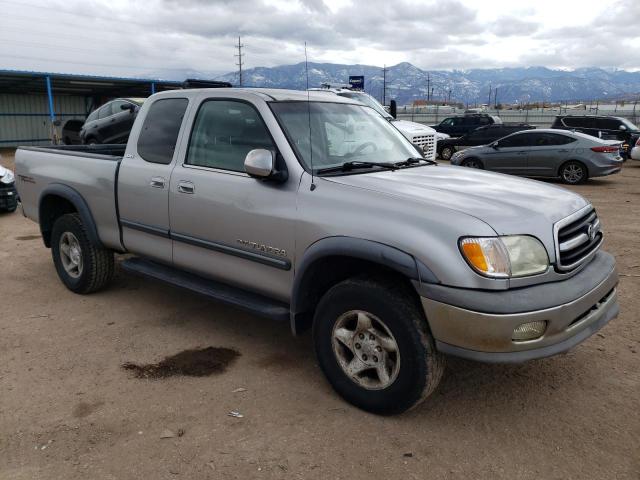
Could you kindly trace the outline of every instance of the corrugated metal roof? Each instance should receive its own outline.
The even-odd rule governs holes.
[[[152,93],[152,83],[156,92],[179,88],[182,82],[166,80],[100,76],[12,70],[0,70],[0,93],[36,94],[46,93],[46,77],[50,77],[54,95],[71,95],[117,97],[145,97]]]

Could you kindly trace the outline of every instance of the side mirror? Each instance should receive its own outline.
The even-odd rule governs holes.
[[[397,118],[397,104],[396,100],[391,100],[390,103],[390,113],[393,118]]]
[[[494,142],[490,145],[493,149],[498,150],[499,148],[499,144],[496,140],[496,142]]]
[[[420,145],[413,143],[414,148],[418,151],[421,157],[424,157],[424,148]]]
[[[121,110],[129,110],[130,113],[133,113],[135,109],[135,106],[131,104],[124,104],[122,105],[121,106]]]
[[[619,127],[619,130],[622,131],[626,131],[627,129],[628,128],[624,125],[622,123]]]
[[[278,170],[276,166],[276,154],[270,150],[264,149],[256,149],[249,151],[245,158],[244,164],[245,170],[249,175],[255,178],[272,180],[280,183],[286,181],[288,177],[288,173],[287,170]]]
[[[275,172],[275,159],[273,154],[271,151],[264,149],[253,149],[246,155],[244,163],[245,171],[251,176],[261,178],[268,178]]]

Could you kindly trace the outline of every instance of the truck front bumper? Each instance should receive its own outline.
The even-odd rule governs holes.
[[[508,362],[519,362],[551,356],[568,350],[585,340],[618,315],[619,309],[616,289],[618,278],[614,259],[610,254],[600,251],[589,264],[572,277],[561,281],[502,291],[481,291],[423,284],[418,289],[431,331],[436,341],[436,348],[443,353],[479,361],[499,363]],[[518,341],[513,340],[514,330],[523,324],[536,321],[546,322],[546,328],[541,336],[530,340]]]

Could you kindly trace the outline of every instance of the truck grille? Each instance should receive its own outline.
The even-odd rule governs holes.
[[[436,140],[435,135],[421,135],[419,136],[414,136],[412,142],[413,144],[418,145],[422,148],[424,153],[424,157],[431,160],[435,160],[436,148]]]
[[[603,234],[600,227],[600,222],[593,207],[589,207],[578,212],[556,223],[555,228],[557,269],[561,271],[569,271],[578,267],[593,257],[603,241]]]

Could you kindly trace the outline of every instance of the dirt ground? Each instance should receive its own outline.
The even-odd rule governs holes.
[[[275,324],[186,292],[119,272],[110,289],[88,296],[77,296],[65,289],[55,274],[49,251],[40,240],[38,226],[17,213],[0,215],[0,477],[4,479],[140,479],[289,478],[356,479],[373,478],[572,479],[640,479],[640,294],[640,162],[628,161],[622,173],[573,188],[591,200],[597,208],[606,234],[606,249],[615,254],[619,265],[621,315],[596,335],[565,355],[518,365],[486,365],[451,358],[439,390],[418,409],[397,417],[378,417],[347,405],[331,389],[317,367],[309,335],[293,339],[286,325]],[[142,366],[188,350],[211,347],[238,352],[222,356],[211,376],[137,375],[121,366],[128,362],[152,370],[166,366]],[[12,166],[12,157],[4,152],[3,165]],[[227,415],[239,411],[241,418]]]

